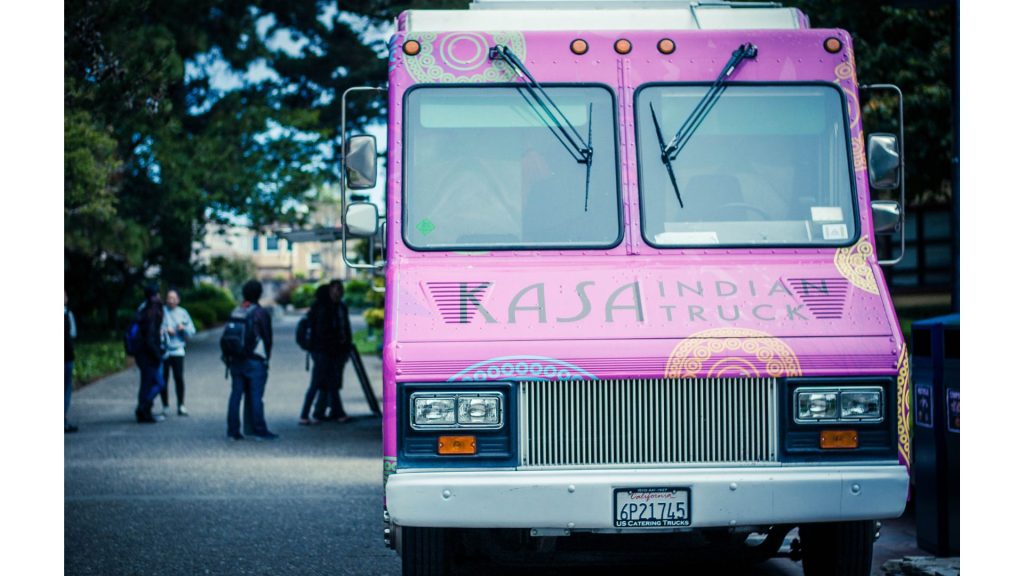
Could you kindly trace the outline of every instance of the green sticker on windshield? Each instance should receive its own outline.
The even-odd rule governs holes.
[[[434,224],[428,219],[425,218],[416,225],[416,229],[424,236],[429,235],[436,228]]]

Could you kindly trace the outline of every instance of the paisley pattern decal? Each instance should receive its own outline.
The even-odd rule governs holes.
[[[783,341],[767,333],[755,330],[739,328],[716,328],[695,333],[677,344],[666,363],[665,378],[693,378],[705,375],[709,377],[762,377],[800,376],[802,372],[799,361],[792,349]]]
[[[834,257],[834,262],[838,272],[858,288],[864,291],[875,295],[879,295],[879,289],[869,262],[874,256],[874,249],[867,237],[862,237],[855,245],[838,249]]]
[[[911,426],[910,371],[909,360],[906,343],[903,344],[898,363],[897,387],[898,449],[901,462],[909,468],[911,461]]]
[[[836,77],[835,81],[846,94],[848,98],[848,105],[854,167],[855,171],[861,171],[866,170],[867,165],[864,145],[863,132],[860,126],[860,110],[859,99],[856,91],[857,81],[853,60],[852,49],[847,50],[847,60],[837,65],[834,71]]]
[[[543,356],[519,355],[493,358],[473,365],[464,369],[448,379],[449,382],[502,381],[542,380],[555,381],[578,380],[597,380],[596,376],[586,370],[567,362]]]
[[[510,82],[517,77],[515,71],[502,60],[493,61],[488,58],[489,49],[497,44],[507,45],[522,61],[526,59],[526,42],[522,33],[511,32],[479,33],[454,32],[410,34],[405,38],[420,41],[421,52],[413,57],[406,56],[402,58],[406,72],[418,83],[469,83]]]

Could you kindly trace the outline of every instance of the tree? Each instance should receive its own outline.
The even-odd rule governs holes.
[[[934,1],[932,8],[895,8],[892,1],[870,0],[851,2],[840,0],[795,0],[791,3],[802,9],[816,28],[836,27],[847,30],[853,38],[859,83],[894,83],[902,89],[905,101],[905,152],[908,200],[911,204],[948,203],[950,198],[952,147],[952,115],[951,84],[953,76],[952,41],[954,11],[951,4],[943,5]],[[895,131],[896,103],[894,97],[885,96],[863,100],[865,131]]]
[[[133,286],[155,272],[168,284],[189,285],[194,271],[193,244],[202,238],[207,222],[246,218],[255,229],[272,222],[301,221],[305,214],[293,208],[305,192],[326,181],[336,181],[340,144],[338,99],[347,86],[385,83],[386,49],[382,40],[364,42],[362,34],[394,16],[401,7],[396,3],[369,1],[345,2],[346,13],[333,1],[292,2],[288,0],[73,0],[65,4],[65,272],[74,306],[86,315],[96,310],[110,327]],[[354,108],[350,119],[356,126],[380,116],[380,108],[365,104]]]

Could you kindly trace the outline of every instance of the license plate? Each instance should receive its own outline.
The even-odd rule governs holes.
[[[619,488],[614,490],[614,502],[613,519],[615,528],[647,528],[689,526],[691,522],[690,509],[690,488]]]

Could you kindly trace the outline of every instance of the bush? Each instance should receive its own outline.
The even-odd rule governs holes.
[[[295,290],[300,285],[294,282],[289,282],[280,288],[275,295],[274,299],[277,304],[281,306],[286,306],[292,303],[292,296]]]
[[[345,282],[345,293],[343,299],[344,303],[351,309],[361,309],[368,307],[367,298],[367,294],[370,289],[370,283],[363,280],[356,279]]]
[[[384,324],[384,308],[369,308],[363,314],[369,328],[374,329],[382,329]]]
[[[200,301],[190,305],[187,309],[195,325],[197,331],[205,330],[217,324],[219,319],[216,311],[212,303]]]
[[[123,343],[118,340],[108,340],[95,342],[78,343],[75,347],[74,379],[77,388],[101,377],[121,370],[126,367],[126,360]]]
[[[202,330],[213,326],[228,319],[236,304],[235,300],[230,292],[216,286],[204,283],[193,289],[181,291],[181,304],[189,313],[196,325],[197,330]]]
[[[309,308],[313,303],[315,296],[317,285],[313,284],[304,284],[292,290],[291,297],[291,304],[296,308]]]

